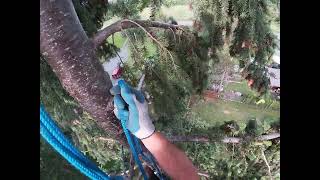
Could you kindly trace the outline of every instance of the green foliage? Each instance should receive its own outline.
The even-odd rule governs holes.
[[[262,179],[266,178],[269,179],[268,173],[268,169],[262,157],[261,149],[263,150],[271,169],[271,173],[274,178],[279,179],[280,161],[280,142],[277,140],[258,142],[250,141],[240,144],[223,144],[218,140],[225,136],[235,136],[240,137],[255,136],[276,131],[278,130],[270,125],[275,121],[266,119],[262,121],[258,120],[240,121],[228,121],[226,120],[222,123],[213,124],[215,123],[205,121],[197,114],[190,113],[185,116],[177,115],[174,120],[174,123],[166,123],[158,122],[155,126],[170,135],[180,135],[191,136],[196,134],[206,136],[216,142],[208,143],[199,143],[195,142],[183,143],[177,143],[178,146],[184,150],[195,165],[202,171],[208,173],[211,179]],[[230,127],[234,127],[234,131],[227,131],[225,127]]]
[[[108,9],[108,5],[107,1],[103,0],[72,0],[73,3],[78,17],[84,30],[89,37],[91,37],[102,27],[105,20],[106,20],[105,15],[106,14]],[[118,50],[118,48],[112,44],[107,42],[97,48],[97,54],[99,58],[106,59],[107,59],[116,55],[115,54],[114,49]]]
[[[190,1],[188,0],[167,0],[163,2],[163,5],[167,6],[165,7],[170,7],[176,5],[184,5],[188,3]]]
[[[99,1],[101,0],[89,0],[91,1],[85,0],[72,0],[73,3],[78,16],[81,23],[88,36],[92,36],[93,34],[97,32],[97,30],[101,28],[105,20],[105,13],[107,12],[107,8],[108,6],[106,1],[105,0]]]
[[[269,63],[274,51],[275,46],[276,48],[275,37],[271,31],[268,19],[269,11],[267,1],[263,0],[255,1],[240,0],[235,1],[205,0],[193,1],[196,9],[195,11],[203,27],[200,28],[201,33],[209,46],[213,51],[213,55],[218,50],[222,48],[226,50],[230,50],[230,55],[237,58],[240,62],[240,67],[244,68],[243,75],[245,78],[254,80],[252,87],[262,94],[266,93],[269,85],[269,80],[267,77],[267,69],[264,67]]]
[[[198,36],[197,33],[192,33],[184,30],[181,34],[182,35],[178,34],[178,40],[173,37],[170,31],[168,36],[169,42],[169,49],[172,49],[175,53],[177,57],[178,65],[188,76],[192,82],[193,93],[200,93],[207,87],[208,79],[209,62],[208,53],[208,49],[204,46],[205,42],[203,38]]]
[[[183,72],[178,68],[177,71],[173,68],[172,61],[165,53],[154,44],[147,40],[143,33],[142,34],[137,30],[133,30],[128,32],[130,40],[129,41],[134,43],[132,45],[130,42],[131,55],[131,59],[134,63],[130,66],[125,66],[125,77],[131,84],[136,85],[137,81],[140,77],[143,72],[146,76],[145,82],[146,86],[146,90],[151,96],[150,100],[151,100],[154,113],[157,116],[156,119],[161,118],[165,119],[170,118],[174,114],[185,109],[185,105],[184,100],[185,96],[189,94],[191,88],[190,85],[190,81],[183,76]],[[149,49],[144,42],[148,42],[149,46],[150,47],[154,46],[156,48]]]
[[[231,136],[258,135],[280,129],[278,112],[269,110],[262,111],[259,107],[249,104],[231,103],[218,101],[214,104],[200,103],[191,110],[187,108],[188,101],[191,95],[200,94],[206,88],[209,81],[209,75],[220,75],[224,67],[230,67],[234,64],[234,60],[239,60],[240,67],[245,68],[243,76],[255,79],[253,87],[261,92],[265,92],[268,85],[265,66],[269,61],[275,46],[268,22],[268,1],[239,0],[241,1],[202,0],[193,2],[194,12],[202,25],[202,29],[164,30],[146,29],[164,46],[161,47],[147,36],[140,28],[127,30],[115,35],[115,43],[110,39],[98,49],[98,56],[103,60],[112,57],[123,41],[122,37],[128,38],[130,53],[130,62],[124,65],[124,78],[135,87],[142,73],[146,74],[145,87],[153,117],[156,121],[157,129],[169,135],[191,135],[195,134],[207,136],[214,141],[226,135]],[[108,173],[119,173],[124,170],[121,147],[96,125],[94,121],[65,91],[47,63],[40,56],[40,100],[65,133],[75,144],[82,151]],[[208,172],[211,178],[218,179],[262,179],[267,177],[267,169],[261,157],[261,148],[270,164],[272,175],[276,178],[279,174],[279,142],[275,141],[258,143],[246,143],[237,145],[198,143],[184,143],[178,144],[201,170]],[[111,4],[101,1],[72,0],[82,25],[89,37],[98,31],[102,26],[104,21],[114,17],[138,19],[141,11],[147,7],[151,7],[151,19],[158,20],[170,20],[161,12],[161,5],[179,4],[183,1],[137,0],[119,0]],[[40,149],[40,163],[41,177],[53,179],[82,179],[83,177],[41,140]],[[226,132],[226,127],[235,127],[230,131]],[[127,158],[129,152],[125,149],[124,153]],[[250,57],[254,61],[248,64]]]
[[[40,179],[43,180],[60,180],[58,179],[71,180],[76,179],[83,180],[87,180],[87,177],[86,177],[77,170],[55,151],[52,148],[49,144],[42,139],[40,139]]]
[[[115,3],[109,4],[108,11],[109,9],[107,16],[114,17],[112,16],[117,16],[123,18],[136,18],[139,12],[141,12],[150,2],[150,0],[117,0]]]

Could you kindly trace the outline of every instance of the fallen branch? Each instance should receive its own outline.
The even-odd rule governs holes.
[[[204,136],[171,136],[167,138],[172,142],[202,142],[200,143],[219,141],[217,140],[213,140],[208,137]],[[280,133],[270,133],[272,134],[263,135],[256,137],[248,137],[248,139],[254,140],[257,141],[263,141],[275,139],[280,137]],[[246,138],[232,137],[225,137],[219,140],[222,142],[225,143],[242,143]]]
[[[109,36],[117,32],[119,32],[125,29],[134,28],[139,27],[136,25],[139,24],[140,26],[145,27],[154,27],[168,29],[172,28],[175,29],[179,28],[180,30],[181,26],[172,24],[159,22],[158,21],[140,20],[120,20],[112,24],[97,32],[95,36],[91,38],[94,44],[96,48],[97,47],[103,43]],[[129,22],[132,21],[136,23],[138,23],[136,24]]]

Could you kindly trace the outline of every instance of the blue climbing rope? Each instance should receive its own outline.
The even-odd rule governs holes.
[[[79,170],[84,174],[91,179],[96,180],[122,180],[125,178],[121,176],[110,176],[102,171],[72,144],[64,135],[57,125],[52,119],[46,111],[43,105],[40,104],[40,133],[45,140],[60,154],[71,164]],[[145,180],[149,180],[139,158],[139,156],[145,161],[152,166],[153,169],[160,180],[164,180],[166,179],[157,164],[156,161],[150,152],[143,152],[141,145],[141,141],[131,134],[128,130],[125,125],[125,121],[121,119],[121,124],[134,158]]]
[[[63,134],[59,128],[54,122],[45,110],[41,104],[40,106],[40,133],[45,140],[57,151],[71,164],[79,170],[84,174],[91,179],[96,180],[104,180],[119,179],[121,177],[111,178],[101,170],[88,159],[75,147],[68,140]]]
[[[130,133],[126,127],[125,124],[126,123],[125,120],[121,119],[121,124],[126,137],[134,158],[134,159],[138,166],[144,178],[144,180],[148,180],[146,173],[139,158],[139,157],[136,147],[134,145],[134,141],[133,143],[132,137]]]

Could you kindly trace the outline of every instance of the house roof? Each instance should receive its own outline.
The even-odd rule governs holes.
[[[268,68],[269,75],[268,75],[270,79],[270,85],[273,87],[280,87],[280,69],[270,68]]]

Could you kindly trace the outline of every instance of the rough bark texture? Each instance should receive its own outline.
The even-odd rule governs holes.
[[[99,126],[112,136],[117,138],[119,140],[123,140],[123,136],[119,136],[120,129],[120,125],[113,113],[112,97],[109,91],[112,85],[107,74],[104,71],[96,55],[93,43],[87,36],[83,29],[77,16],[71,0],[40,0],[40,46],[41,52],[59,79],[63,86],[76,101],[78,101],[82,108],[90,114],[97,122]]]
[[[115,33],[123,30],[124,29],[135,28],[139,27],[137,25],[131,22],[124,20],[120,20],[99,31],[92,39],[96,47],[102,44],[106,38]],[[141,20],[131,20],[133,21],[145,28],[150,27],[154,27],[168,29],[170,28],[175,29],[180,27],[180,26],[172,24],[164,23],[155,21]]]

